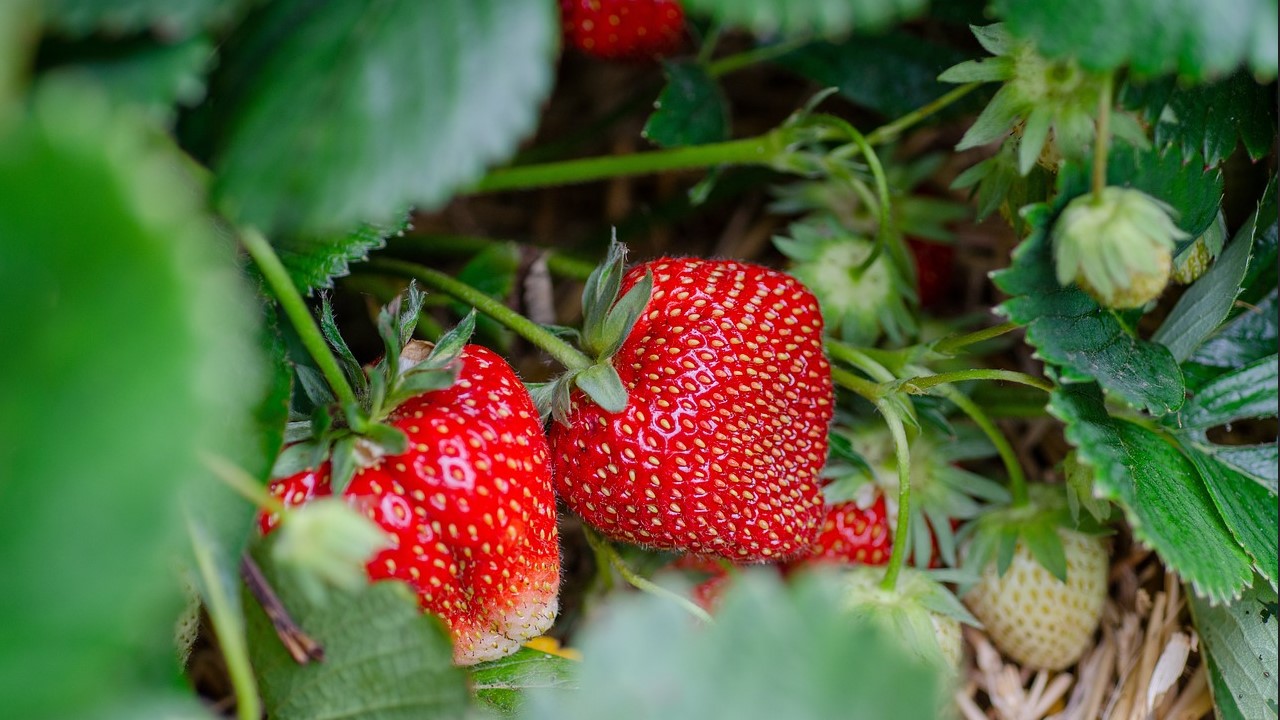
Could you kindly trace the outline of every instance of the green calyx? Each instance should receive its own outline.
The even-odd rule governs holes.
[[[896,343],[902,343],[917,330],[914,318],[907,306],[908,298],[914,298],[914,290],[886,253],[876,254],[875,244],[870,240],[849,232],[833,218],[819,216],[789,227],[789,237],[774,237],[774,246],[793,261],[788,271],[815,294],[825,323],[845,341],[857,345],[872,345],[883,333]]]
[[[372,555],[389,544],[389,538],[382,529],[346,502],[332,496],[314,500],[285,514],[279,533],[271,551],[274,557],[282,566],[294,570],[303,590],[314,603],[321,603],[326,599],[328,586],[353,591],[368,582],[365,565]]]
[[[1063,286],[1073,281],[1103,306],[1119,309],[1139,308],[1158,297],[1167,285],[1172,269],[1172,252],[1176,242],[1188,236],[1174,223],[1172,207],[1138,190],[1108,186],[1101,193],[1077,197],[1068,204],[1054,225],[1051,236],[1058,280]]]

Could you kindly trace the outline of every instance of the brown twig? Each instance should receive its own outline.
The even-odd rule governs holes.
[[[325,655],[323,647],[306,633],[292,618],[251,556],[244,554],[241,563],[241,573],[249,590],[257,600],[270,620],[280,640],[297,664],[307,664],[312,661],[323,662]]]

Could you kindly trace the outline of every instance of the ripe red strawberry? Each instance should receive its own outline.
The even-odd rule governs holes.
[[[683,39],[684,11],[678,0],[560,0],[563,30],[566,44],[594,57],[613,60],[642,60],[669,55],[678,49]]]
[[[888,562],[892,549],[891,521],[887,517],[887,505],[883,495],[877,492],[875,500],[869,507],[863,508],[855,500],[829,505],[819,536],[813,547],[812,556],[814,560],[869,565],[883,565]]]
[[[394,578],[405,582],[417,592],[421,607],[442,617],[454,637],[456,663],[469,664],[505,656],[550,627],[558,609],[559,555],[555,503],[551,481],[548,448],[535,407],[509,364],[487,348],[467,344],[461,351],[459,377],[451,387],[424,392],[408,399],[390,412],[385,421],[408,436],[407,452],[367,457],[342,495],[387,532],[392,544],[367,563],[370,579]],[[318,496],[330,495],[330,462],[274,481],[270,490],[288,506],[296,506]],[[264,533],[272,529],[279,518],[264,515],[260,520]]]
[[[955,249],[952,245],[907,238],[907,244],[913,257],[916,270],[918,295],[921,307],[928,309],[936,309],[941,307],[949,300],[954,282]]]
[[[833,404],[831,373],[822,348],[822,320],[814,296],[791,276],[763,267],[724,260],[666,259],[638,265],[623,277],[623,293],[651,274],[652,290],[647,303],[611,361],[628,395],[624,408],[611,414],[575,390],[565,418],[550,430],[557,490],[571,508],[608,538],[646,546],[718,555],[742,562],[779,560],[805,551],[816,535],[823,503],[817,475],[824,462]]]

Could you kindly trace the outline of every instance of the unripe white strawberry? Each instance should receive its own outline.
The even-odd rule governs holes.
[[[1011,563],[1004,575],[998,576],[994,561],[986,567],[979,582],[962,598],[976,617],[982,621],[991,640],[1005,655],[1025,666],[1060,671],[1076,662],[1090,643],[1098,626],[1107,592],[1108,558],[1102,538],[1060,528],[1057,532],[1065,555],[1067,572],[1065,584],[1040,564],[1023,541],[1019,540]]]
[[[907,568],[903,569],[893,590],[886,590],[880,586],[884,574],[882,568],[863,566],[841,571],[840,578],[844,589],[845,607],[851,614],[870,620],[901,639],[903,645],[921,658],[952,671],[959,670],[962,652],[960,622],[977,625],[976,621],[949,592],[922,572]]]

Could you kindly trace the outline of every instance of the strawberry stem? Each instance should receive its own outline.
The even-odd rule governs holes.
[[[201,453],[201,460],[208,470],[221,481],[261,510],[268,513],[283,513],[286,509],[282,501],[273,495],[259,482],[246,471],[228,459],[219,455]]]
[[[769,61],[787,54],[810,42],[811,38],[798,37],[777,43],[756,48],[724,57],[709,63],[707,67],[708,74],[713,78],[717,78],[753,65]]]
[[[986,368],[978,368],[921,376],[897,381],[893,384],[909,394],[924,394],[927,389],[946,384],[978,380],[1005,381],[1029,386],[1051,393],[1054,388],[1050,382],[1021,372]]]
[[[243,229],[240,240],[254,261],[297,333],[302,343],[315,362],[342,407],[358,405],[357,398],[304,301],[272,247],[263,235],[254,228]]]
[[[189,515],[186,522],[193,548],[193,553],[200,579],[201,595],[226,667],[236,702],[236,715],[241,720],[258,720],[263,714],[257,684],[249,656],[242,615],[237,602],[239,591],[228,586],[224,580],[227,576],[219,568],[213,554],[213,545]]]
[[[832,367],[831,369],[833,380],[842,387],[852,391],[872,403],[878,402],[883,397],[883,386],[868,380],[842,368]]]
[[[644,592],[674,601],[693,616],[709,624],[714,623],[713,619],[706,611],[691,600],[653,582],[639,575],[627,565],[612,545],[584,523],[583,530],[589,544],[598,557],[607,557],[610,565],[632,586]]]
[[[948,400],[968,416],[990,440],[1005,467],[1009,480],[1012,503],[1014,507],[1026,505],[1029,499],[1025,475],[1015,452],[1005,435],[988,415],[968,396],[952,387],[942,387],[941,395]]]
[[[873,144],[880,144],[897,138],[902,132],[957,101],[982,85],[984,83],[975,82],[959,86],[940,97],[914,110],[887,124],[873,130],[866,135],[867,141]]]
[[[1096,132],[1095,148],[1092,171],[1092,190],[1094,203],[1102,203],[1102,194],[1107,185],[1106,176],[1110,139],[1110,120],[1113,102],[1113,91],[1114,77],[1113,73],[1108,73],[1103,80],[1103,84],[1100,94]]]
[[[954,355],[960,350],[972,345],[980,343],[1000,336],[1015,330],[1021,327],[1016,323],[1009,322],[968,333],[950,335],[933,343],[931,349],[935,352],[945,355]]]
[[[418,264],[389,259],[375,259],[368,264],[371,269],[412,278],[435,290],[442,292],[490,317],[537,347],[545,351],[569,370],[580,371],[590,367],[594,364],[585,354],[539,325],[479,290],[444,273]]]
[[[899,484],[898,501],[898,510],[893,537],[893,545],[881,587],[891,591],[895,589],[896,582],[906,558],[910,517],[910,458],[909,445],[903,421],[895,406],[883,400],[876,403],[890,430],[894,443]]]

